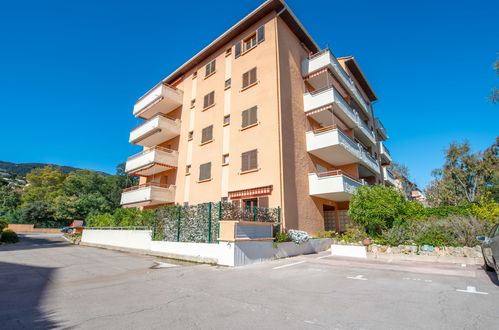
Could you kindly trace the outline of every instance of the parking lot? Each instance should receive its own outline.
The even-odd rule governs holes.
[[[0,316],[2,327],[7,329],[30,328],[126,329],[149,328],[155,329],[222,328],[363,329],[463,329],[496,328],[499,324],[499,287],[495,276],[476,266],[346,259],[329,256],[327,252],[236,268],[177,262],[160,258],[68,244],[58,235],[33,235],[24,235],[18,244],[0,247]]]

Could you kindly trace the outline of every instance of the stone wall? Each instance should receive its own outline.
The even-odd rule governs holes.
[[[481,258],[482,254],[480,246],[470,247],[435,247],[426,249],[423,247],[412,245],[402,245],[394,247],[390,246],[372,244],[368,246],[368,252],[376,254],[393,254],[416,255],[430,256],[447,257],[456,257],[477,258]]]

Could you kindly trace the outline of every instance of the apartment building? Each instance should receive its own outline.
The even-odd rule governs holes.
[[[142,152],[129,158],[125,166],[128,173],[140,176],[140,185],[124,190],[121,202],[124,207],[152,208],[169,204],[195,204],[207,202],[226,201],[245,207],[282,207],[283,228],[304,230],[312,234],[322,230],[344,230],[348,220],[348,202],[355,189],[365,184],[391,184],[386,167],[392,159],[383,143],[388,138],[385,128],[374,115],[372,103],[378,99],[354,57],[336,58],[330,49],[321,49],[282,0],[268,0],[155,86],[134,104],[133,115],[145,121],[130,132],[130,142],[145,147]]]

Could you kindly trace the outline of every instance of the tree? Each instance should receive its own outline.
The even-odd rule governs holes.
[[[469,143],[465,142],[461,144],[455,143],[451,143],[449,147],[445,152],[445,162],[443,168],[434,170],[432,174],[436,177],[428,186],[426,192],[428,202],[433,206],[454,206],[478,201],[487,191],[492,183],[495,173],[498,169],[498,145],[499,139],[496,139],[496,143],[483,152],[472,153]]]
[[[356,190],[350,201],[349,214],[352,220],[360,225],[362,225],[371,236],[381,234],[382,230],[389,229],[395,224],[399,224],[404,220],[407,201],[402,193],[392,188],[379,185],[372,186],[364,185]]]
[[[33,224],[37,227],[50,228],[62,227],[70,223],[67,221],[56,221],[54,218],[53,213],[49,206],[47,202],[43,200],[39,200],[28,204],[23,208],[22,213],[22,223]]]
[[[400,184],[397,188],[409,199],[413,190],[417,189],[417,185],[412,182],[409,178],[410,176],[408,167],[402,164],[399,164],[393,161],[389,166],[391,171]]]
[[[55,169],[51,166],[46,166],[46,167],[34,169],[25,177],[28,184],[25,189],[25,193],[23,196],[23,202],[26,204],[37,201],[45,200],[49,200],[63,194],[62,185],[66,177],[66,175]]]
[[[13,211],[17,209],[21,203],[21,194],[17,191],[10,188],[6,186],[2,186],[1,188],[0,186],[0,215],[3,215],[9,212]]]

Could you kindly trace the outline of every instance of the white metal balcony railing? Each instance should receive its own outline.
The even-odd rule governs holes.
[[[150,149],[145,150],[128,158],[125,167],[125,172],[141,176],[149,176],[178,167],[177,166],[178,162],[178,151],[156,146]]]
[[[345,172],[340,170],[337,170],[320,173],[309,173],[309,195],[315,196],[335,201],[348,201],[356,189],[364,184],[364,180],[359,180]]]
[[[371,112],[368,104],[362,96],[351,77],[345,72],[338,61],[329,49],[325,49],[310,56],[302,62],[302,75],[305,77],[323,68],[330,68],[333,73],[351,93],[357,102],[368,116]]]
[[[360,163],[376,174],[380,174],[380,170],[378,161],[372,157],[364,147],[354,141],[344,133],[335,125],[331,125],[331,126],[312,131],[306,132],[307,151],[316,156],[333,165],[338,166],[355,163]]]
[[[129,142],[135,144],[147,147],[152,147],[180,135],[180,119],[175,119],[161,114],[157,115],[135,127],[130,133]]]
[[[182,105],[183,97],[183,92],[180,90],[165,83],[161,83],[143,96],[135,103],[133,112],[134,116],[139,117],[139,116],[145,119],[149,119],[158,113],[167,114]]]
[[[152,182],[124,189],[121,196],[121,205],[135,204],[139,203],[143,206],[148,206],[172,203],[175,201],[175,185],[170,185],[160,184]]]
[[[380,141],[379,143],[380,147],[380,154],[382,159],[384,163],[389,163],[393,160],[392,159],[391,155],[388,149],[384,144],[384,143]]]
[[[383,140],[387,140],[388,138],[387,132],[383,124],[382,123],[379,118],[375,118],[374,123],[375,123],[375,127],[382,139]]]
[[[333,86],[327,86],[318,90],[307,93],[304,94],[304,112],[310,112],[310,116],[315,120],[324,124],[327,125],[333,124],[333,117],[326,111],[322,111],[329,105],[334,106],[335,114],[349,126],[355,128],[357,132],[361,135],[366,143],[375,144],[376,140],[373,132],[361,118],[358,112],[351,107],[336,90]]]
[[[383,167],[383,176],[385,181],[386,181],[393,186],[396,186],[396,179],[392,172],[386,167]]]

